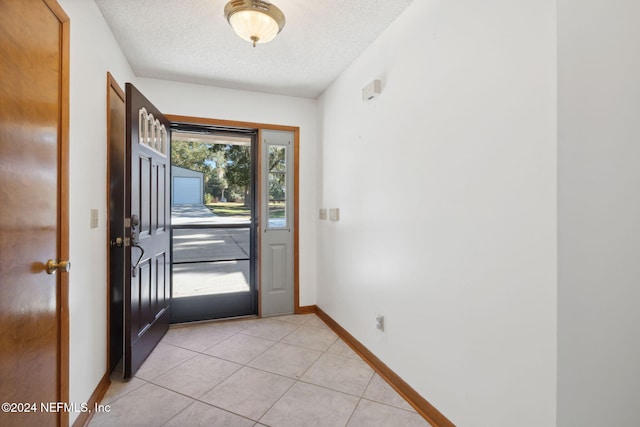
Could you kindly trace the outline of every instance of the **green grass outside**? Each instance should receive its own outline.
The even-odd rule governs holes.
[[[250,208],[245,206],[241,203],[228,202],[226,203],[213,203],[205,205],[216,215],[224,217],[250,217]],[[270,218],[284,218],[285,214],[285,206],[281,203],[271,203],[269,208],[270,212]]]
[[[216,215],[225,217],[236,216],[250,217],[250,208],[245,206],[241,203],[228,202],[226,203],[217,203],[207,204],[206,206]]]
[[[284,218],[285,216],[285,205],[282,203],[270,203],[269,208],[269,217],[272,218]]]

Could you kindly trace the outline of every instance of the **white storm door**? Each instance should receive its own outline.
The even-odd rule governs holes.
[[[294,230],[294,178],[294,133],[289,131],[262,130],[261,147],[262,161],[261,208],[261,316],[269,316],[294,313],[294,246],[293,242]]]

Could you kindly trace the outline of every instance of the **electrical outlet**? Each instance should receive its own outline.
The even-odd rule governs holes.
[[[331,221],[338,221],[339,219],[339,208],[334,208],[329,210],[329,217]]]
[[[325,208],[321,208],[319,211],[319,219],[322,220],[327,220],[327,209]]]
[[[384,315],[380,315],[376,317],[376,328],[381,331],[384,331]]]

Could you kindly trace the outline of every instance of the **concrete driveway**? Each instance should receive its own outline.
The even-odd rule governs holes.
[[[172,225],[205,224],[226,224],[233,223],[250,224],[250,219],[243,217],[224,217],[218,216],[211,212],[211,210],[204,205],[200,204],[186,204],[184,205],[175,205],[171,207],[172,219]]]
[[[172,206],[172,225],[177,226],[173,231],[173,297],[179,297],[236,292],[248,292],[250,280],[250,220],[245,218],[220,217],[215,215],[203,204]],[[218,228],[223,224],[246,224],[247,228]],[[202,228],[202,226],[210,223],[214,228]],[[189,225],[197,225],[199,228],[188,228]]]

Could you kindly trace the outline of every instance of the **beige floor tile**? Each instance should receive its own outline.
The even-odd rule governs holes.
[[[430,425],[421,416],[414,412],[408,411],[363,399],[359,403],[347,426],[350,427],[395,427],[399,426],[406,427],[429,427]]]
[[[312,314],[297,314],[299,315],[293,314],[295,315],[287,315],[272,317],[271,319],[290,322],[292,323],[299,324],[304,324],[312,318],[316,316]]]
[[[160,342],[139,369],[134,376],[148,381],[153,379],[191,358],[196,356],[198,353],[178,347]]]
[[[96,413],[89,424],[92,427],[105,427],[122,426],[141,427],[159,426],[166,422],[194,401],[189,398],[152,384],[145,384],[110,404],[110,412]]]
[[[251,427],[255,425],[254,421],[239,416],[201,402],[195,402],[174,417],[167,423],[162,426],[165,427]]]
[[[360,356],[346,344],[343,340],[339,339],[326,351],[329,353],[334,354],[340,356],[352,358],[362,360]]]
[[[206,350],[205,353],[224,359],[243,364],[248,363],[275,344],[275,341],[268,340],[239,333]]]
[[[305,383],[297,382],[260,420],[260,422],[273,427],[298,427],[303,426],[328,427],[345,426],[358,402],[357,397]]]
[[[322,327],[325,328],[330,329],[327,324],[323,321],[318,317],[318,316],[314,315],[305,323],[305,325],[310,326]]]
[[[277,343],[248,364],[249,366],[264,370],[296,379],[302,376],[322,354],[320,351],[281,343]]]
[[[211,322],[210,325],[225,331],[236,333],[240,332],[248,328],[254,324],[260,322],[260,319],[256,318],[241,318],[237,319],[217,321]]]
[[[171,328],[163,338],[162,342],[185,348],[194,351],[200,352],[220,342],[234,334],[236,331],[221,327],[216,326],[210,322],[206,324],[198,324]]]
[[[259,370],[246,367],[240,370],[201,397],[200,400],[226,410],[249,418],[257,421],[292,385],[294,381],[284,377]]]
[[[101,402],[103,404],[108,404],[147,383],[145,381],[136,377],[125,380],[122,377],[122,372],[114,372],[111,377],[111,383]]]
[[[277,341],[280,340],[298,328],[300,326],[289,322],[273,320],[274,319],[266,319],[251,326],[243,331],[244,334],[266,339]]]
[[[362,396],[374,372],[365,362],[333,355],[329,354],[324,354],[303,376],[300,380],[358,396]]]
[[[101,403],[111,405],[113,412],[96,414],[90,426],[155,426],[165,424],[171,426],[253,426],[260,427],[313,426],[361,426],[427,426],[426,422],[346,344],[314,314],[284,316],[266,319],[248,319],[201,323],[172,328],[132,379],[126,382],[114,376],[111,385]]]
[[[371,380],[363,395],[364,398],[411,411],[415,410],[383,379],[376,373]]]
[[[338,338],[336,334],[329,329],[309,326],[302,326],[282,339],[281,342],[322,351],[326,351]]]
[[[156,378],[152,380],[153,383],[178,392],[194,398],[198,398],[228,377],[243,366],[238,364],[210,356],[199,354]]]

